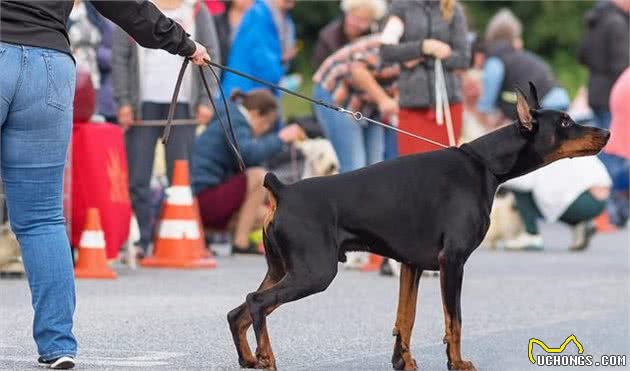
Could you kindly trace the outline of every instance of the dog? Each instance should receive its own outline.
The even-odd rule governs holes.
[[[263,234],[268,270],[258,290],[247,295],[244,303],[229,312],[227,317],[241,367],[275,369],[276,365],[267,330],[266,317],[279,306],[325,290],[337,274],[338,261],[344,261],[346,251],[367,251],[394,259],[402,263],[397,314],[393,334],[396,338],[392,358],[393,368],[399,370],[413,370],[417,367],[410,351],[410,341],[415,315],[419,279],[423,270],[439,270],[445,325],[445,343],[449,370],[476,370],[472,362],[463,359],[461,353],[461,291],[465,262],[482,241],[490,223],[489,216],[497,187],[507,180],[530,172],[562,158],[593,155],[603,148],[611,134],[606,130],[578,125],[564,112],[540,109],[535,87],[530,83],[530,93],[535,104],[531,109],[524,94],[519,89],[516,104],[517,119],[514,123],[461,146],[402,157],[339,175],[308,179],[289,185],[282,184],[271,172],[266,175],[264,183],[274,201],[274,206],[267,219]],[[251,324],[254,330],[258,348],[253,356],[247,342],[246,331]]]
[[[304,170],[301,176],[302,179],[306,179],[319,176],[325,176],[338,174],[339,170],[339,161],[335,151],[330,141],[326,139],[319,138],[317,139],[309,139],[297,143],[296,146],[304,155]]]

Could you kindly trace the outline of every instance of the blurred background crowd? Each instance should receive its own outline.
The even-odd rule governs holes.
[[[515,86],[526,90],[530,81],[536,84],[542,108],[568,111],[576,122],[611,129],[613,138],[600,156],[565,160],[505,184],[497,196],[485,245],[494,248],[543,250],[544,242],[538,228],[538,221],[567,223],[573,232],[568,249],[582,251],[596,230],[594,220],[603,218],[605,224],[624,229],[628,220],[630,137],[630,0],[574,1],[505,1],[483,2],[448,0],[354,0],[328,1],[262,0],[153,0],[164,13],[181,24],[193,38],[206,46],[215,62],[424,137],[450,146],[469,141],[515,120]],[[277,172],[285,182],[346,172],[403,155],[431,151],[439,147],[300,99],[219,69],[219,82],[208,76],[214,99],[219,103],[215,112],[196,70],[188,69],[175,107],[174,126],[166,146],[159,144],[182,59],[163,51],[141,48],[133,39],[97,13],[90,3],[77,0],[67,26],[79,77],[75,99],[75,124],[116,125],[124,137],[125,171],[129,198],[120,198],[133,210],[134,222],[125,245],[136,247],[124,259],[136,259],[151,254],[163,191],[172,181],[175,160],[188,160],[192,187],[210,247],[228,246],[228,253],[260,253],[260,229],[268,206],[262,182],[266,170]],[[229,113],[246,167],[241,173],[221,126]],[[369,260],[363,253],[349,258],[348,267],[359,267]],[[219,87],[229,96],[228,112],[220,102]],[[396,265],[383,261],[382,273],[395,273]]]

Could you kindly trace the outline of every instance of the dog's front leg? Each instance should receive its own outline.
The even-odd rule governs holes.
[[[397,370],[417,370],[417,365],[410,352],[410,342],[412,330],[415,321],[417,297],[419,281],[422,271],[419,269],[406,264],[402,264],[401,268],[399,292],[399,299],[397,311],[397,316],[393,333],[396,338],[392,359],[393,368]]]
[[[454,370],[477,371],[472,362],[463,360],[461,354],[461,291],[463,276],[463,267],[465,260],[457,254],[442,250],[439,255],[440,278],[442,298],[445,322],[445,331],[444,342],[447,346],[446,352],[448,360],[447,366],[449,370]]]

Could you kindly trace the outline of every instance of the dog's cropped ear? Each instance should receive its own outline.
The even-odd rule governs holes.
[[[540,105],[536,87],[532,81],[529,81],[530,95],[534,101],[534,109],[538,110],[539,109],[541,108]]]
[[[533,131],[534,127],[533,120],[532,111],[523,92],[518,88],[516,90],[517,100],[516,106],[518,121],[520,126],[528,131]]]

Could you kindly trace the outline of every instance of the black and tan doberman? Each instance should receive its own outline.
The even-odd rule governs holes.
[[[264,241],[268,271],[258,290],[247,295],[245,302],[227,315],[241,367],[275,369],[276,365],[266,326],[266,317],[278,306],[325,290],[337,274],[338,261],[345,261],[346,251],[368,251],[402,262],[397,316],[393,332],[396,338],[392,359],[393,368],[401,370],[417,369],[410,351],[410,339],[414,323],[419,280],[423,270],[439,270],[445,323],[445,342],[449,370],[476,370],[471,362],[463,360],[461,353],[461,308],[460,303],[464,264],[483,239],[489,225],[489,215],[497,186],[506,180],[525,174],[562,158],[593,155],[603,148],[609,137],[609,131],[577,125],[567,114],[559,111],[540,109],[534,86],[529,86],[535,106],[531,109],[523,93],[517,93],[517,121],[460,147],[403,157],[340,175],[309,179],[290,185],[284,185],[272,174],[266,175],[265,184],[276,203],[264,231]],[[253,324],[258,347],[254,356],[247,343],[246,331]]]

